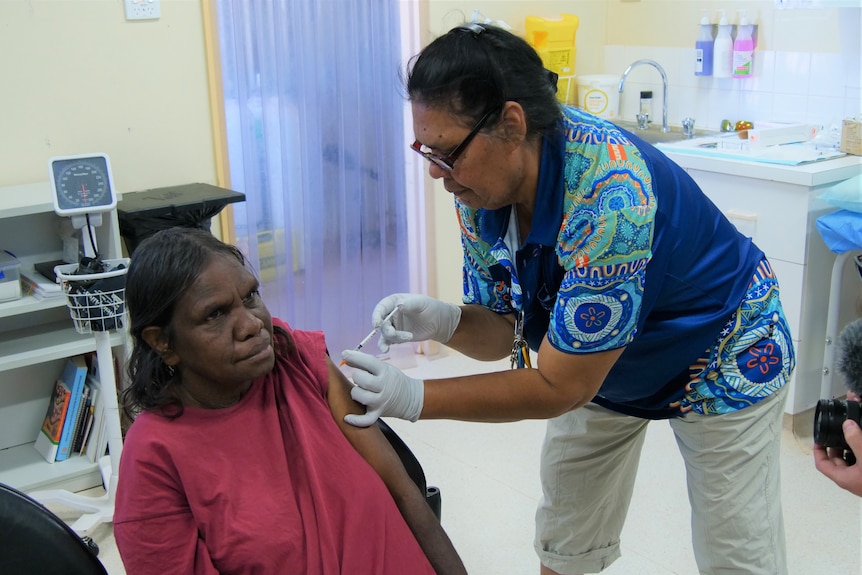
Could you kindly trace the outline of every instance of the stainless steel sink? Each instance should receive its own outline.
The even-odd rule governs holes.
[[[710,136],[715,136],[719,132],[705,130],[695,129],[694,135],[690,138],[685,135],[681,127],[674,126],[670,126],[670,132],[663,132],[660,125],[651,124],[646,130],[639,129],[636,123],[622,120],[613,122],[614,124],[632,133],[638,137],[652,144],[674,142],[689,139]]]

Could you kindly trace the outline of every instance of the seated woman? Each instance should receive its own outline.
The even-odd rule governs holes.
[[[130,385],[123,393],[124,409],[135,420],[127,432],[121,461],[114,519],[114,536],[128,574],[214,574],[218,573],[394,575],[466,572],[447,535],[379,428],[356,428],[343,422],[344,414],[365,412],[349,395],[350,384],[328,356],[323,333],[296,330],[271,317],[258,292],[259,283],[240,251],[203,231],[177,228],[159,232],[136,247],[126,278],[126,296],[133,347],[128,366]]]

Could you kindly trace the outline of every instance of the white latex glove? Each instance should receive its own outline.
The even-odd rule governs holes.
[[[347,364],[354,368],[353,381],[356,385],[351,391],[351,395],[354,400],[365,405],[367,409],[366,414],[348,414],[343,418],[347,423],[360,427],[369,427],[381,416],[390,416],[415,422],[420,416],[424,402],[424,382],[407,376],[397,368],[370,355],[356,350],[344,350],[341,355]]]
[[[391,344],[413,341],[434,340],[444,344],[450,340],[461,319],[461,310],[458,306],[421,295],[398,293],[383,298],[375,307],[372,313],[372,326],[380,328],[379,348],[382,353],[388,352]],[[384,322],[384,318],[393,310],[400,306],[399,311],[388,321]]]

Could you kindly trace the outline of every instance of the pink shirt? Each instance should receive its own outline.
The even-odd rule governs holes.
[[[127,432],[121,461],[114,519],[114,535],[128,574],[244,574],[375,575],[434,574],[432,569],[379,476],[351,446],[333,420],[326,400],[327,376],[323,333],[292,331],[297,350],[290,358],[278,358],[273,372],[255,383],[238,404],[224,409],[211,410],[189,407],[174,421],[152,413],[142,413]],[[274,323],[290,331],[287,325],[274,318]]]

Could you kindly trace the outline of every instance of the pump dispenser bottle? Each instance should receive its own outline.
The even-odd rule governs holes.
[[[695,76],[711,76],[713,73],[713,54],[714,42],[712,26],[707,15],[705,13],[700,22],[700,31],[695,44]]]
[[[752,26],[749,22],[745,10],[739,10],[741,15],[736,38],[733,44],[732,67],[732,74],[734,78],[747,78],[752,76],[753,68],[754,42],[752,32]]]
[[[732,76],[733,41],[731,33],[731,25],[729,24],[724,10],[722,10],[718,30],[714,43],[714,55],[713,75],[718,78],[727,78]]]

